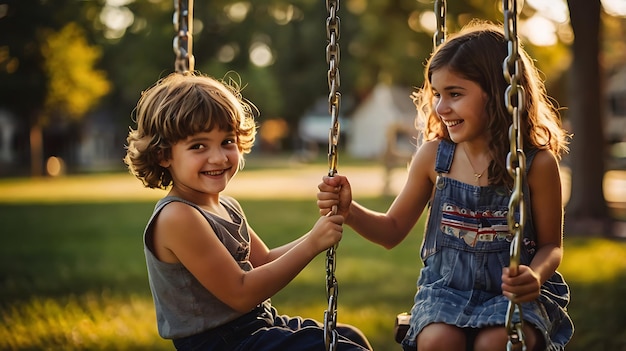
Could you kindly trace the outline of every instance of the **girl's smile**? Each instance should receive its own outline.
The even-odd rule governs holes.
[[[483,136],[487,128],[488,116],[485,108],[488,97],[478,83],[467,79],[446,67],[433,71],[431,78],[431,83],[434,97],[433,101],[434,109],[447,129],[451,139],[457,143]]]

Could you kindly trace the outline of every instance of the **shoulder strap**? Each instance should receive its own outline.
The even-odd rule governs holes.
[[[451,167],[452,162],[456,145],[456,144],[452,142],[445,139],[442,139],[438,146],[435,164],[435,170],[438,174],[443,173],[448,173]]]

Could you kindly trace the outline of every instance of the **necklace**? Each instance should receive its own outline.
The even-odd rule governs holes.
[[[478,173],[472,163],[471,159],[470,159],[466,150],[465,145],[463,145],[463,150],[466,157],[474,173],[473,174],[473,175],[475,178],[477,184],[481,183],[480,182],[480,179],[483,175],[488,169],[489,168],[489,164],[482,172]]]

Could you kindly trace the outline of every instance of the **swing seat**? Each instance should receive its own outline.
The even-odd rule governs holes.
[[[397,315],[396,318],[394,328],[394,338],[396,342],[400,344],[406,335],[408,331],[410,323],[410,319],[411,315],[406,312],[404,312]]]

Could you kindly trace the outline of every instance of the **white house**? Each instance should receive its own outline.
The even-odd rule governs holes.
[[[416,109],[410,97],[412,90],[408,88],[378,84],[373,90],[370,95],[359,104],[351,115],[350,129],[346,131],[347,135],[347,152],[355,158],[374,159],[384,157],[389,148],[389,142],[393,143],[392,148],[415,150],[415,140],[411,140],[414,136],[414,122],[416,115]]]

